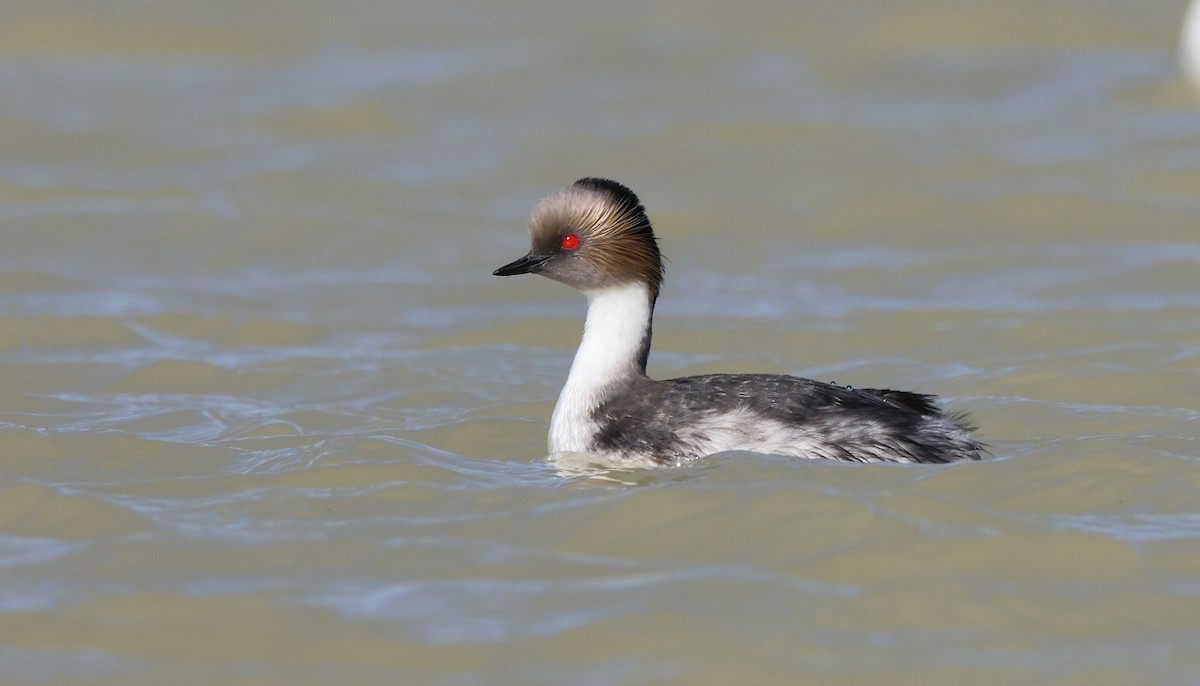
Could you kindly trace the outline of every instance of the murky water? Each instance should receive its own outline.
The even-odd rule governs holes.
[[[7,683],[855,684],[1198,683],[1200,656],[1200,100],[1178,73],[1174,53],[1183,2],[1077,2],[543,3],[155,3],[120,0],[0,9],[0,681]],[[524,252],[526,213],[539,198],[583,175],[611,175],[643,197],[670,259],[650,369],[658,377],[717,371],[781,372],[936,393],[974,416],[995,457],[979,464],[856,467],[732,453],[676,470],[590,469],[544,458],[546,422],[579,336],[584,299],[545,279],[494,279],[491,270]]]

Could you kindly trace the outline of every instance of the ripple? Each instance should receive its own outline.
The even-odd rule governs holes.
[[[56,539],[13,536],[0,534],[0,568],[4,568],[47,563],[70,554],[86,546],[86,543],[61,541]]]

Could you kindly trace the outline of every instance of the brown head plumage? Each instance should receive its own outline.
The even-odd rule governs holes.
[[[529,227],[532,247],[526,256],[497,270],[496,275],[537,273],[585,291],[632,281],[644,281],[649,285],[652,299],[656,298],[663,278],[662,260],[650,222],[638,198],[630,189],[612,180],[591,177],[581,179],[557,193],[542,200],[533,210]]]

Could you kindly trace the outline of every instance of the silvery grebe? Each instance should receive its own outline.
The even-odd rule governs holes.
[[[863,462],[938,463],[979,459],[982,445],[973,439],[965,415],[943,413],[928,395],[880,389],[855,389],[788,375],[754,374],[721,374],[654,380],[646,376],[653,312],[665,271],[654,232],[638,197],[628,188],[609,179],[585,178],[538,203],[528,226],[532,245],[529,254],[494,271],[494,275],[539,274],[581,290],[589,302],[582,340],[552,415],[548,443],[551,453],[566,451],[597,453],[625,462],[676,465],[707,455],[735,450],[808,458]]]

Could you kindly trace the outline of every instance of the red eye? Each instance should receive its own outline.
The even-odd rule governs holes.
[[[573,234],[566,234],[561,240],[560,247],[565,250],[573,250],[578,246],[579,240],[577,236]]]

